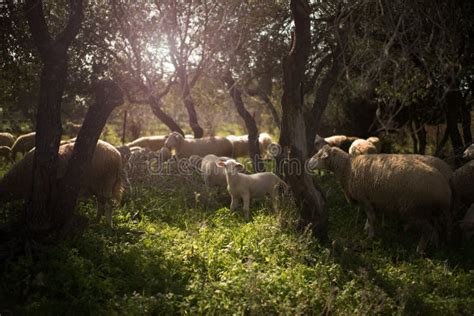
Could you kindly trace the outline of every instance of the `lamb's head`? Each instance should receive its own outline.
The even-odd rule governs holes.
[[[180,148],[182,143],[184,140],[184,138],[180,133],[176,132],[172,132],[166,139],[164,146],[170,149],[171,150],[175,150]]]
[[[463,158],[467,160],[473,160],[474,158],[474,144],[472,144],[464,151],[463,156]]]
[[[228,174],[232,175],[236,174],[240,172],[244,172],[245,170],[245,166],[233,159],[229,159],[227,160],[220,160],[216,162],[216,165],[221,168],[225,168],[225,172]]]

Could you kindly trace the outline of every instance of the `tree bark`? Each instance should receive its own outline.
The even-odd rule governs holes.
[[[83,0],[69,1],[69,18],[65,27],[53,40],[46,23],[43,10],[43,4],[41,0],[27,0],[25,4],[25,11],[29,27],[36,47],[43,65],[40,81],[39,99],[36,116],[36,146],[33,165],[33,175],[31,199],[28,203],[26,215],[26,225],[30,235],[43,235],[49,233],[53,227],[53,219],[57,193],[57,164],[58,150],[62,133],[61,118],[61,105],[67,74],[67,52],[69,47],[79,31],[83,17]]]
[[[265,171],[264,165],[260,159],[259,138],[259,132],[254,118],[247,110],[242,99],[242,93],[238,88],[233,78],[230,70],[228,70],[224,73],[223,80],[226,85],[230,95],[237,110],[239,114],[244,121],[248,132],[248,139],[249,151],[253,166],[256,172],[261,172]]]
[[[167,126],[170,130],[172,132],[176,131],[177,132],[184,136],[184,132],[183,131],[178,124],[174,121],[172,117],[171,117],[162,110],[162,101],[158,98],[151,96],[148,101],[151,108],[156,117]]]
[[[280,127],[281,125],[281,121],[278,113],[274,105],[270,99],[270,97],[264,93],[260,93],[259,96],[267,107],[271,114],[274,122],[277,127]]]
[[[307,0],[291,0],[291,9],[295,25],[292,48],[288,56],[283,59],[283,75],[282,120],[280,142],[282,147],[288,149],[289,158],[303,166],[307,158],[306,128],[303,111],[303,102],[302,85],[304,81],[305,68],[308,60],[311,46],[311,35],[310,8]],[[302,170],[296,172],[287,168],[286,175],[297,203],[301,211],[301,218],[300,227],[305,228],[309,226],[315,236],[323,240],[327,240],[327,224],[328,218],[325,209],[323,196],[313,184],[311,175]]]
[[[307,117],[307,134],[306,132],[308,150],[312,152],[316,135],[319,127],[322,116],[328,104],[330,95],[333,88],[337,82],[337,79],[342,69],[342,49],[341,47],[342,43],[338,43],[332,55],[332,63],[331,67],[325,75],[316,90],[315,97],[310,113]]]
[[[193,131],[195,138],[202,138],[204,133],[203,130],[199,124],[198,121],[197,113],[196,113],[194,100],[192,98],[191,91],[188,80],[188,76],[186,70],[184,66],[180,66],[177,70],[177,74],[179,79],[181,91],[181,96],[182,94],[183,101],[188,113],[189,121],[190,126]]]
[[[455,90],[450,90],[446,95],[444,108],[446,117],[447,130],[449,134],[455,157],[455,164],[458,166],[462,165],[462,154],[464,150],[464,146],[462,138],[458,128],[458,123],[459,115],[458,117],[459,109],[460,97],[460,92]]]
[[[471,106],[466,102],[466,98],[462,95],[461,113],[461,117],[463,133],[463,137],[465,146],[469,146],[473,141],[471,129]]]
[[[71,230],[63,229],[66,225],[67,229],[72,226],[70,222],[73,217],[74,212],[82,179],[84,172],[91,162],[97,143],[103,128],[110,114],[115,108],[123,103],[123,94],[119,87],[113,82],[109,81],[98,82],[95,88],[95,101],[89,108],[74,146],[73,152],[68,164],[66,172],[63,178],[59,180],[60,184],[57,206],[55,213],[55,226],[63,230],[66,234]]]

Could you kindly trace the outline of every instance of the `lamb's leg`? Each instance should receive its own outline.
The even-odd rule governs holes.
[[[231,200],[230,209],[231,211],[235,211],[238,206],[239,202],[238,204],[238,198],[232,195],[231,196]]]
[[[247,221],[251,220],[250,219],[250,214],[249,207],[250,199],[249,195],[244,195],[243,198],[243,207],[245,219]]]

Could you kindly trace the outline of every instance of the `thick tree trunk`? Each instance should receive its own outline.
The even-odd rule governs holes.
[[[184,136],[184,133],[177,123],[167,114],[161,109],[162,107],[162,103],[160,99],[154,97],[150,97],[149,100],[149,104],[155,116],[169,128],[171,132],[177,132]]]
[[[238,112],[244,121],[248,132],[249,150],[250,156],[252,160],[252,163],[256,172],[261,172],[265,171],[264,165],[260,159],[259,138],[259,134],[257,126],[255,120],[250,113],[246,109],[242,99],[242,95],[241,91],[237,88],[231,72],[232,71],[228,70],[224,73],[223,79],[228,89],[229,93]]]
[[[302,83],[304,82],[304,74],[311,47],[310,14],[310,8],[307,0],[291,0],[291,8],[295,24],[295,29],[292,48],[289,54],[283,61],[284,80],[283,85],[282,108],[283,112],[280,141],[281,147],[289,149],[289,158],[299,164],[301,170],[290,170],[293,168],[286,168],[286,177],[289,182],[296,201],[301,209],[301,227],[310,227],[314,235],[323,240],[327,239],[327,224],[328,218],[325,209],[323,196],[314,186],[311,175],[305,172],[303,166],[307,158],[306,130],[303,109]]]
[[[25,218],[28,232],[33,236],[44,235],[50,232],[53,227],[53,219],[57,195],[57,155],[62,132],[61,121],[61,102],[67,76],[67,52],[69,47],[79,31],[83,18],[83,0],[69,1],[69,17],[66,25],[62,31],[53,37],[49,32],[43,10],[43,4],[41,0],[26,0],[25,5],[25,12],[30,30],[36,47],[43,65],[41,76],[39,99],[36,115],[36,147],[33,165],[32,191]]]
[[[35,234],[40,234],[49,232],[52,227],[53,210],[55,206],[57,187],[57,155],[62,133],[61,120],[61,101],[67,74],[67,68],[65,56],[59,56],[56,61],[49,61],[49,63],[45,64],[42,72],[41,79],[39,102],[37,112],[37,118],[35,150],[33,170],[33,183],[31,199],[29,203],[26,218],[29,231]]]
[[[446,95],[444,108],[446,117],[447,130],[449,134],[454,153],[456,166],[460,166],[462,163],[462,155],[464,148],[464,146],[462,138],[458,128],[458,112],[459,114],[460,96],[459,91],[449,91]]]
[[[90,163],[102,130],[110,114],[115,108],[123,103],[123,95],[121,90],[114,82],[104,81],[97,84],[95,88],[95,101],[90,107],[87,113],[82,126],[75,143],[72,155],[68,163],[68,167],[64,176],[60,181],[60,187],[55,215],[55,226],[59,228],[64,228],[65,224],[67,229],[62,229],[67,234],[71,229],[71,220],[73,216],[83,175],[85,170]]]
[[[197,113],[196,113],[194,100],[192,98],[191,91],[188,80],[188,76],[185,68],[181,66],[177,71],[177,75],[178,74],[183,101],[188,113],[189,121],[190,126],[193,131],[195,138],[202,138],[204,133],[203,130],[199,124],[198,121]]]

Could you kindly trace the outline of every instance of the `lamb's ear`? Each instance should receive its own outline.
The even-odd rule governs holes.
[[[245,166],[240,163],[237,163],[235,164],[237,171],[241,172],[245,171]]]
[[[221,160],[220,160],[216,162],[216,165],[219,167],[225,168],[226,166],[225,161]]]

